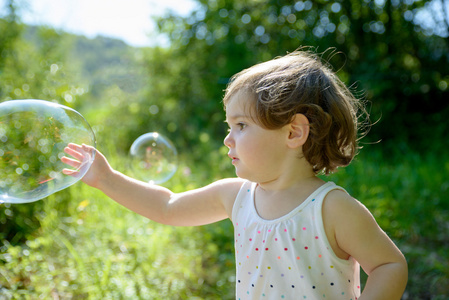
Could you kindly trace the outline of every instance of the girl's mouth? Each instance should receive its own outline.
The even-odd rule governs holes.
[[[234,165],[239,159],[236,157],[233,156],[229,154],[228,155],[232,160],[232,164]]]

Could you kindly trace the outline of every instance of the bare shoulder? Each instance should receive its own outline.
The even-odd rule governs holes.
[[[343,240],[350,236],[357,231],[362,231],[367,229],[374,230],[380,230],[374,218],[367,208],[359,201],[354,198],[345,191],[336,189],[328,193],[323,204],[322,210],[323,220],[325,231],[332,248],[337,256],[343,259],[347,259],[351,254],[349,249],[344,246]]]
[[[323,213],[329,212],[329,217],[341,218],[343,214],[345,216],[349,215],[353,215],[361,217],[367,217],[372,216],[368,209],[359,201],[344,191],[339,189],[335,189],[328,193],[323,204]]]
[[[225,178],[227,179],[222,179],[215,182],[210,185],[215,187],[219,189],[226,197],[234,197],[236,196],[245,180],[240,178]]]
[[[217,188],[220,195],[220,197],[229,217],[231,217],[232,213],[232,209],[237,195],[241,188],[245,180],[240,178],[227,178],[225,179],[219,180],[213,183],[214,188]]]
[[[329,224],[338,236],[338,228],[343,233],[350,228],[354,228],[355,225],[361,229],[365,227],[378,227],[377,223],[369,210],[361,202],[354,198],[346,192],[342,190],[333,190],[327,195],[323,204],[323,218],[326,218]]]

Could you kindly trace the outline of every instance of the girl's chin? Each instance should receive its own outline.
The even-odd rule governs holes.
[[[245,179],[250,181],[254,181],[256,179],[252,177],[254,176],[249,176],[251,175],[246,172],[243,172],[237,168],[236,168],[235,172],[237,177],[242,178],[240,179]]]

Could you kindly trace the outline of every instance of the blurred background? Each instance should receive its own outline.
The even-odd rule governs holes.
[[[1,0],[0,5],[0,102],[15,99],[41,99],[60,103],[79,111],[92,126],[97,138],[97,148],[107,156],[114,168],[133,176],[126,162],[131,144],[138,136],[155,130],[169,137],[177,147],[180,161],[177,174],[164,185],[176,192],[199,187],[218,179],[235,175],[222,142],[227,131],[222,103],[223,92],[230,77],[241,70],[304,46],[314,47],[358,97],[367,102],[373,125],[367,136],[360,140],[363,148],[351,165],[326,178],[343,186],[372,211],[378,222],[404,253],[409,263],[409,283],[402,299],[449,299],[449,0],[319,0],[309,1],[259,0],[168,1],[169,7],[153,1],[81,1],[67,8],[53,1]],[[232,224],[228,221],[196,228],[178,228],[159,225],[124,209],[97,191],[79,183],[40,201],[28,204],[0,204],[0,299],[233,299],[235,279]]]

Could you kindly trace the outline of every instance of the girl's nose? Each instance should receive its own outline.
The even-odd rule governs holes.
[[[227,133],[229,134],[225,137],[224,141],[224,145],[228,147],[229,148],[231,148],[234,144],[234,143],[231,137],[231,133]]]

